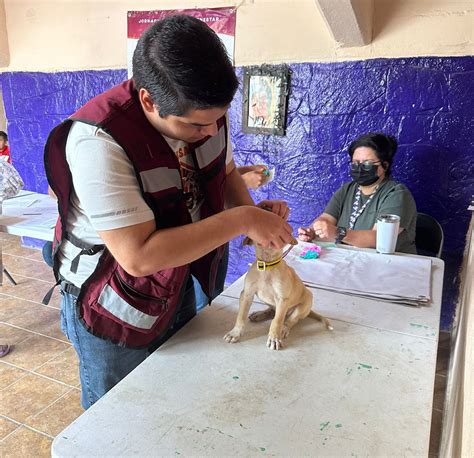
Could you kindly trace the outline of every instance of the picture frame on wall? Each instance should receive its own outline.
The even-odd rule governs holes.
[[[275,66],[264,65],[260,66],[245,67],[244,71],[243,84],[243,95],[242,128],[243,132],[256,134],[277,135],[281,136],[285,135],[287,112],[287,102],[289,90],[289,86],[290,72],[288,66]]]

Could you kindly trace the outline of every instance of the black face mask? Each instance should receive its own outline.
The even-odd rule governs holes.
[[[350,175],[355,182],[361,186],[369,186],[373,184],[380,178],[377,174],[377,170],[378,166],[374,165],[373,164],[369,170],[364,169],[359,163],[356,169],[351,169]]]

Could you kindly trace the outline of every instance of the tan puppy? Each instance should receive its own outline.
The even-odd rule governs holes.
[[[256,253],[257,259],[250,268],[245,278],[244,288],[240,296],[240,307],[234,328],[224,336],[224,340],[230,343],[238,342],[242,336],[249,310],[255,295],[269,306],[267,310],[249,315],[250,321],[260,321],[274,317],[271,324],[267,343],[267,347],[274,350],[279,350],[282,346],[282,340],[288,336],[291,328],[299,321],[309,316],[325,323],[327,329],[333,330],[329,320],[312,311],[312,294],[293,270],[283,259],[283,249],[264,248],[256,244]],[[246,238],[242,244],[254,244],[250,239]],[[294,239],[291,244],[295,246],[298,242]]]

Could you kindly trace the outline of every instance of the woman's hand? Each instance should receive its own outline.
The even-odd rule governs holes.
[[[316,237],[330,241],[335,241],[337,234],[337,229],[336,225],[325,220],[317,220],[313,223],[312,227],[315,233]]]
[[[312,227],[301,227],[299,228],[298,229],[298,239],[303,241],[308,242],[312,241],[316,236],[316,235]]]
[[[290,210],[286,202],[281,200],[265,200],[257,204],[257,207],[265,209],[270,211],[274,213],[282,218],[287,221],[289,214]]]
[[[264,174],[269,169],[263,165],[255,165],[253,166],[248,166],[240,168],[239,167],[239,171],[244,168],[245,172],[241,174],[247,188],[252,189],[256,189],[263,185],[268,177]]]

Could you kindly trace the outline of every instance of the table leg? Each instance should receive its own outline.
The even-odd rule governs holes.
[[[3,267],[3,272],[1,273],[5,273],[5,274],[11,283],[15,286],[17,285],[17,283],[12,276],[5,267],[4,269]]]
[[[3,265],[3,244],[0,240],[0,286],[3,286],[3,276],[4,272],[10,282],[16,287],[17,283],[12,276],[8,271]]]

